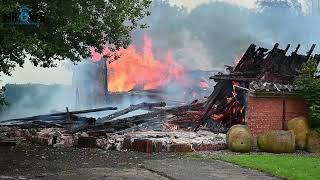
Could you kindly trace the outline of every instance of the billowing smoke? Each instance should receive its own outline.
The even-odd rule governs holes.
[[[143,50],[143,37],[145,33],[153,39],[153,52],[158,59],[163,59],[169,49],[173,53],[175,61],[185,66],[187,70],[222,70],[224,64],[232,64],[235,58],[245,50],[252,43],[270,48],[277,42],[284,48],[287,44],[291,44],[292,49],[299,43],[302,45],[298,53],[305,53],[313,43],[319,44],[315,51],[319,50],[320,40],[318,37],[320,33],[320,28],[318,24],[320,8],[320,6],[316,6],[310,7],[310,2],[299,0],[277,1],[262,0],[256,1],[254,8],[247,8],[238,4],[227,3],[226,1],[210,1],[191,10],[186,9],[174,6],[166,1],[155,0],[151,9],[152,14],[144,20],[150,25],[148,29],[133,31],[133,43]],[[11,103],[10,110],[6,109],[2,115],[4,117],[14,117],[42,113],[52,110],[64,110],[66,106],[74,108],[70,109],[81,109],[106,105],[104,95],[105,86],[104,84],[103,75],[96,74],[102,66],[86,62],[84,62],[79,65],[69,67],[74,73],[73,85],[53,88],[53,85],[48,88],[43,87],[31,88],[30,92],[26,93],[23,89],[18,92],[8,91],[8,93],[17,93],[11,97],[22,96],[14,100],[8,99]],[[119,108],[145,101],[151,101],[148,98],[140,97],[116,101],[112,101],[107,105],[117,105]],[[177,87],[172,88],[168,87],[176,91]],[[184,90],[177,89],[181,92]]]
[[[75,100],[73,90],[71,86],[65,85],[54,85],[32,84],[8,84],[4,87],[8,90],[5,93],[6,99],[10,105],[0,108],[0,121],[5,119],[12,118],[27,116],[32,116],[45,113],[49,113],[55,111],[62,111],[66,112],[66,107],[73,109]]]
[[[245,51],[249,44],[253,43],[270,48],[278,41],[283,48],[289,43],[294,46],[300,43],[302,45],[299,53],[303,53],[309,49],[313,43],[320,44],[320,40],[317,38],[320,32],[320,28],[317,21],[320,17],[316,7],[312,9],[307,1],[296,0],[280,1],[256,1],[256,8],[246,8],[231,3],[212,1],[197,7],[189,11],[185,9],[171,6],[168,2],[159,0],[154,2],[151,10],[152,15],[145,20],[151,26],[146,30],[138,31],[134,33],[134,42],[139,43],[142,34],[147,33],[154,41],[154,48],[157,54],[161,56],[163,51],[170,48],[175,54],[175,59],[179,59],[186,67],[205,70],[215,68],[222,68],[223,64],[232,64],[235,57]]]

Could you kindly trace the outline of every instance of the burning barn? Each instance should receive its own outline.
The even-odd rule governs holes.
[[[94,53],[92,60],[81,64],[76,70],[74,74],[74,80],[73,84],[76,92],[76,101],[77,107],[83,107],[83,104],[92,107],[93,103],[102,104],[112,104],[119,105],[119,101],[123,101],[133,99],[147,99],[159,101],[165,101],[170,104],[179,104],[193,101],[195,99],[201,99],[206,95],[211,93],[213,85],[208,78],[217,71],[188,70],[182,65],[175,61],[171,52],[167,51],[162,59],[158,59],[154,54],[152,47],[152,40],[145,34],[144,39],[143,47],[141,50],[134,45],[129,46],[127,49],[122,48],[115,53],[110,53],[107,49],[101,54]],[[102,54],[108,54],[109,58],[106,59]]]
[[[210,78],[214,79],[217,83],[213,92],[208,99],[205,105],[204,113],[201,117],[196,130],[202,125],[204,125],[216,131],[221,131],[226,130],[233,125],[238,124],[247,124],[255,136],[270,130],[277,130],[286,129],[286,122],[290,119],[302,115],[307,115],[307,107],[303,100],[297,98],[297,87],[293,86],[293,82],[299,74],[303,64],[310,58],[315,46],[314,44],[306,55],[301,55],[297,53],[300,46],[299,44],[290,55],[286,55],[290,46],[289,44],[285,49],[280,49],[277,42],[271,50],[259,47],[257,49],[255,44],[251,44],[241,59],[235,67],[228,67],[230,73],[226,74],[219,73]],[[320,56],[315,54],[314,58],[319,62]]]
[[[136,53],[132,47],[127,51],[123,50],[128,58],[137,60],[141,57],[144,61],[138,62],[138,67],[132,72],[124,60],[115,62],[107,68],[105,61],[101,61],[93,66],[98,70],[89,76],[99,76],[95,82],[101,86],[95,86],[89,91],[91,96],[81,95],[82,90],[76,89],[76,95],[96,101],[95,99],[119,102],[118,99],[134,96],[147,96],[152,102],[134,103],[128,107],[107,115],[101,115],[97,117],[90,117],[79,116],[79,114],[110,110],[117,110],[117,107],[112,107],[75,111],[60,112],[56,113],[8,120],[2,121],[1,125],[18,126],[19,130],[14,132],[31,141],[46,145],[59,146],[99,147],[109,149],[131,149],[146,152],[152,152],[169,151],[180,152],[218,150],[226,148],[226,133],[231,126],[238,124],[247,124],[254,137],[267,131],[286,129],[286,122],[291,118],[302,115],[307,115],[307,105],[297,95],[297,89],[292,82],[297,78],[303,65],[311,56],[315,46],[314,44],[306,55],[297,54],[300,44],[291,54],[287,55],[290,45],[283,49],[277,44],[270,50],[251,44],[235,67],[227,66],[228,74],[218,73],[211,77],[216,83],[211,95],[203,99],[202,93],[210,91],[209,84],[203,77],[213,73],[196,71],[188,73],[182,69],[169,59],[163,64],[154,59],[149,46],[146,47],[143,56]],[[167,93],[167,88],[172,81],[178,84],[188,84],[183,88],[190,89],[190,92],[183,91],[176,91],[177,94]],[[179,102],[174,104],[171,102],[178,94],[183,94],[193,100],[190,104],[186,98],[184,103]],[[112,80],[119,69],[111,68],[118,63],[122,68],[118,80]],[[92,81],[87,76],[83,84],[86,89]],[[143,112],[127,115],[136,110],[145,110]],[[139,75],[141,71],[144,77],[149,74],[153,75],[147,78],[143,78]],[[313,56],[319,63],[320,55]],[[141,68],[147,65],[151,65],[151,69]],[[190,80],[186,74],[193,74]],[[194,94],[201,94],[198,100]],[[172,96],[164,98],[167,94]],[[165,78],[160,77],[164,74]]]

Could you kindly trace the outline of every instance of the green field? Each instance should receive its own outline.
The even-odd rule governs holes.
[[[255,169],[280,177],[288,179],[297,180],[313,180],[320,179],[320,157],[300,156],[292,155],[281,155],[265,154],[257,155],[259,154],[251,155],[248,154],[244,155],[240,155],[224,157],[221,158],[222,160],[236,164],[243,167],[247,167]]]
[[[277,154],[257,153],[248,154],[230,155],[208,155],[193,153],[182,156],[185,158],[196,160],[220,160],[229,162],[247,168],[256,169],[271,175],[282,178],[292,180],[320,180],[320,155],[307,155],[309,154],[301,155],[296,155],[298,154],[290,155]]]

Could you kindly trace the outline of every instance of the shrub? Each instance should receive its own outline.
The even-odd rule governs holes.
[[[316,59],[315,58],[311,58],[303,65],[300,76],[295,80],[295,84],[300,88],[299,92],[300,96],[307,102],[308,106],[309,104],[311,123],[311,127],[315,129],[319,132],[320,132],[320,80],[315,77],[319,72],[317,68],[318,63]]]

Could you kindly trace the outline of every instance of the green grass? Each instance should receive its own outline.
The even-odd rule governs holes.
[[[259,170],[273,175],[279,177],[295,180],[313,180],[320,179],[320,157],[300,156],[281,155],[271,154],[245,154],[243,155],[237,155],[224,157],[220,157],[219,159],[232,163],[236,164],[243,167],[247,167]]]

